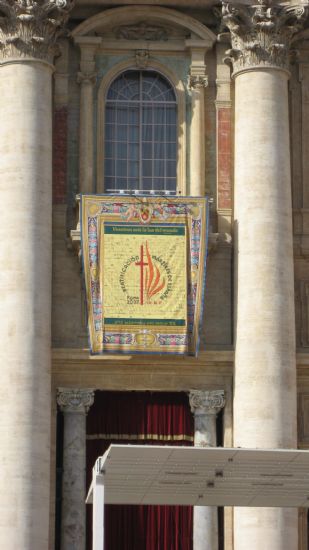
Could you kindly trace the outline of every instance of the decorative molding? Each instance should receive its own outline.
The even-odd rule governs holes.
[[[86,414],[94,401],[94,389],[83,389],[61,388],[57,388],[57,403],[59,406],[61,411],[65,413],[79,413]]]
[[[0,0],[0,62],[6,61],[10,58],[37,58],[51,63],[56,52],[56,41],[62,30],[63,25],[65,24],[69,16],[69,12],[73,7],[75,0]]]
[[[233,64],[234,75],[241,71],[254,68],[269,67],[289,70],[290,43],[292,38],[300,29],[308,14],[308,8],[303,5],[286,6],[272,5],[271,0],[258,0],[258,5],[247,6],[232,2],[222,2],[222,16],[223,22],[230,31],[232,44],[232,48],[226,52],[228,57],[225,59]]]
[[[207,45],[196,40],[186,39],[186,44],[190,52],[191,58],[190,70],[188,78],[188,88],[192,90],[200,90],[206,88],[208,85],[208,77],[206,71],[205,57],[207,50]]]
[[[206,391],[202,390],[191,390],[189,393],[189,399],[191,411],[195,415],[217,415],[220,411],[225,405],[225,391],[223,390]]]
[[[205,75],[196,75],[190,74],[188,78],[188,85],[190,89],[197,89],[206,88],[208,85],[208,77]]]
[[[136,65],[139,69],[143,69],[147,67],[149,63],[149,51],[147,50],[136,50],[135,53],[135,57]]]
[[[110,9],[106,9],[83,21],[80,25],[76,26],[72,32],[73,37],[81,37],[93,35],[102,35],[122,26],[131,26],[136,27],[138,23],[147,21],[151,27],[167,29],[176,29],[187,37],[193,36],[193,37],[206,42],[208,49],[216,42],[216,36],[207,26],[196,19],[175,9],[171,9],[166,7],[159,7],[155,5],[148,6],[134,5],[128,5]]]
[[[165,27],[157,25],[151,25],[146,21],[142,21],[136,24],[128,25],[123,25],[115,28],[114,31],[115,36],[119,39],[132,40],[161,41],[164,40],[164,41],[168,40],[168,31]]]

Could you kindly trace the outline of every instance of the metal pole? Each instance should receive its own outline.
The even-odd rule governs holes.
[[[93,550],[104,550],[104,476],[100,473],[94,471],[93,482],[93,546]]]

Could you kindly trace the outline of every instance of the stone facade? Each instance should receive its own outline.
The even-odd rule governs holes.
[[[0,543],[1,549],[52,550],[54,546],[56,392],[59,408],[66,411],[66,457],[84,470],[85,417],[94,389],[126,391],[138,390],[191,392],[191,407],[199,409],[194,400],[203,397],[203,444],[216,444],[208,400],[219,392],[213,411],[223,407],[223,442],[225,446],[309,448],[309,94],[309,27],[307,2],[294,2],[190,0],[145,1],[70,0],[0,1],[0,95],[1,99],[0,180],[0,238],[1,345],[2,398],[0,404],[1,453],[4,497],[0,497],[1,516]],[[208,193],[213,196],[205,308],[198,358],[89,357],[84,294],[79,260],[76,194],[80,191],[104,193],[103,168],[105,95],[115,76],[128,69],[158,71],[173,84],[178,103],[178,140],[177,185],[179,193],[197,195]],[[303,512],[283,511],[246,512],[226,508],[224,520],[224,550],[244,550],[249,539],[256,542],[252,549],[307,550],[307,515]],[[76,529],[63,529],[61,550],[69,549],[74,537],[83,540],[85,527],[82,506],[83,484],[70,492],[70,472],[64,482],[68,526],[72,509],[77,515]],[[69,411],[63,399],[75,392],[82,406]],[[203,529],[216,529],[211,512],[202,513]],[[15,463],[21,454],[25,463],[16,485]],[[69,453],[72,432],[77,433],[78,448]]]

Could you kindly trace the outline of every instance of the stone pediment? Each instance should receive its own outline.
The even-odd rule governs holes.
[[[203,41],[208,48],[212,47],[216,39],[215,34],[204,25],[192,17],[169,8],[153,7],[149,11],[149,6],[138,6],[133,6],[113,8],[103,11],[88,19],[79,25],[73,30],[72,35],[74,38],[90,36],[101,36],[105,38],[113,36],[119,40],[131,41],[165,41],[168,39],[191,38]]]

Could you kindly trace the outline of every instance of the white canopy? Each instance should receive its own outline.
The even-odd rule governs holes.
[[[97,459],[93,472],[93,478],[86,502],[94,504],[94,542],[93,549],[103,549],[103,504],[154,504],[216,506],[277,507],[309,507],[309,451],[295,450],[270,450],[227,448],[213,448],[125,445],[111,445],[105,454]]]

